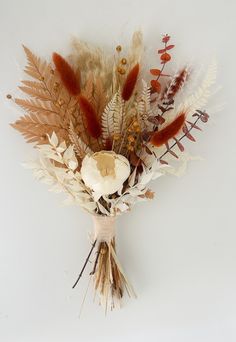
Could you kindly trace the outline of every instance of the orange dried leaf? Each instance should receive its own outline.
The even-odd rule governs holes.
[[[155,76],[159,76],[161,74],[161,70],[157,69],[150,69],[150,73]]]
[[[167,62],[171,60],[171,55],[167,53],[163,53],[160,58],[161,58],[162,62],[166,63]]]
[[[170,39],[170,37],[167,33],[162,39],[163,44],[164,43],[167,43]]]
[[[152,137],[150,141],[153,145],[158,147],[163,145],[164,144],[165,144],[172,138],[176,136],[183,126],[185,122],[185,113],[182,113],[168,125],[164,128],[159,131],[155,132]]]
[[[162,54],[166,52],[166,49],[165,48],[163,49],[158,50],[158,54]]]
[[[151,84],[152,88],[155,92],[160,93],[161,91],[161,86],[160,82],[159,82],[156,80],[151,80]]]
[[[71,95],[75,96],[79,94],[80,92],[80,85],[79,80],[78,80],[74,71],[67,61],[60,55],[54,52],[52,56],[55,66],[65,87]]]
[[[139,64],[136,64],[130,71],[127,76],[126,80],[123,87],[122,94],[122,98],[126,101],[128,101],[132,95],[133,92],[138,78],[139,70]]]
[[[165,49],[168,50],[172,49],[176,46],[174,45],[168,45],[168,47],[167,45]]]
[[[87,98],[82,95],[79,95],[78,98],[79,105],[84,118],[86,124],[87,130],[90,136],[96,139],[100,137],[102,131],[101,129],[101,125],[97,116],[97,114],[94,108],[91,103],[87,100]]]

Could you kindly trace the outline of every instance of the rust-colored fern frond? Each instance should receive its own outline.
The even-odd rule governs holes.
[[[80,92],[80,84],[78,79],[74,71],[67,61],[60,55],[54,52],[52,57],[56,68],[65,87],[72,96],[77,96]]]
[[[97,114],[93,106],[87,99],[87,98],[82,95],[79,95],[78,98],[79,105],[85,121],[87,130],[89,135],[93,138],[98,139],[101,135],[102,132],[101,125],[98,118]]]
[[[46,115],[41,115],[36,114],[26,115],[21,117],[14,123],[10,125],[20,132],[24,137],[28,143],[33,143],[42,144],[48,141],[47,134],[51,135],[54,131],[61,140],[67,140],[67,133],[65,129],[63,129],[62,123],[60,117],[53,113],[49,113]]]
[[[137,82],[138,77],[139,73],[139,64],[136,64],[130,71],[125,81],[122,92],[122,96],[123,100],[128,101],[132,95]]]
[[[186,115],[185,113],[182,113],[176,117],[171,123],[164,128],[159,131],[155,132],[152,137],[150,141],[152,145],[159,147],[168,142],[168,140],[169,140],[177,135],[183,126],[185,121]]]
[[[31,52],[27,47],[23,45],[23,46],[27,59],[28,62],[24,70],[27,74],[33,78],[37,79],[38,81],[42,81],[43,79],[43,74],[47,73],[49,70],[49,66],[46,61],[43,61],[38,57]]]

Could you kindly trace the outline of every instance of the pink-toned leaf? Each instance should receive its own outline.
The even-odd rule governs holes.
[[[185,123],[182,128],[183,133],[186,134],[187,134],[189,130],[188,129],[187,125]]]
[[[173,139],[175,140],[178,147],[181,152],[183,152],[184,151],[184,147],[182,143],[177,139]]]
[[[152,89],[158,93],[162,92],[161,91],[161,86],[160,82],[159,82],[156,80],[151,80],[151,83]]]
[[[166,52],[166,49],[160,49],[159,51],[158,49],[158,54],[162,54]]]
[[[196,142],[195,138],[189,133],[188,134],[187,132],[186,137],[193,142]]]
[[[168,152],[173,156],[178,159],[179,158],[175,152],[172,152],[174,151],[170,149]]]
[[[175,45],[168,45],[168,47],[167,45],[165,49],[168,50],[169,50],[175,47]]]
[[[191,127],[201,131],[202,129],[194,123],[193,123],[189,121],[186,122],[190,125],[191,125]]]
[[[209,116],[207,113],[205,113],[200,116],[200,120],[204,123],[208,122]]]
[[[161,74],[161,70],[157,69],[150,69],[150,73],[155,76],[159,76]]]

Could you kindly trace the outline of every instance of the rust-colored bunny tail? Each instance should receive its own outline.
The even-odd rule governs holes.
[[[167,142],[172,138],[175,137],[183,126],[185,121],[186,115],[185,113],[182,113],[176,117],[171,123],[164,128],[159,131],[155,132],[152,137],[150,141],[152,145],[159,147]]]
[[[96,139],[98,139],[100,136],[102,132],[100,123],[96,112],[94,108],[90,102],[89,102],[85,96],[81,95],[79,95],[78,98],[78,102],[86,124],[88,133],[90,136]]]
[[[124,84],[122,92],[122,96],[123,100],[128,101],[130,98],[134,90],[137,80],[139,72],[139,64],[136,64],[130,71],[127,76],[126,80]]]
[[[62,81],[65,87],[71,95],[75,96],[79,94],[80,92],[80,85],[79,80],[78,80],[74,71],[67,61],[60,55],[59,54],[54,52],[52,56],[53,61]]]

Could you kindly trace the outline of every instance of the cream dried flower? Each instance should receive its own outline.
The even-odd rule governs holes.
[[[90,156],[86,155],[82,162],[81,173],[82,178],[87,187],[91,189],[100,196],[112,194],[119,190],[130,174],[130,165],[128,160],[123,156],[112,151],[102,151],[94,153]]]

